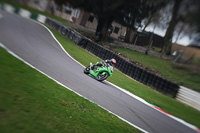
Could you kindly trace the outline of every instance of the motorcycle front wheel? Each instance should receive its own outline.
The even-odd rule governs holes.
[[[101,74],[100,72],[96,78],[98,81],[102,81],[106,79],[107,79],[108,75],[109,76],[107,72],[101,72]]]

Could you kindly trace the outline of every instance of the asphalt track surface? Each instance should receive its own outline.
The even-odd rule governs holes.
[[[18,56],[30,64],[51,77],[70,88],[81,95],[121,117],[148,132],[155,133],[192,133],[196,131],[165,115],[141,102],[111,85],[105,82],[101,83],[83,73],[83,67],[67,55],[51,35],[48,30],[39,24],[28,19],[12,14],[6,13],[0,10],[0,12],[3,16],[0,20],[0,42]]]

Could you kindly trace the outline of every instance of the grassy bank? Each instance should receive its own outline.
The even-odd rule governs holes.
[[[40,132],[45,133],[54,132],[60,133],[64,132],[83,133],[93,132],[97,133],[108,132],[116,132],[120,133],[125,132],[134,132],[136,133],[141,132],[106,111],[94,104],[63,87],[59,85],[47,77],[23,63],[6,52],[4,49],[0,48],[0,92],[0,132],[3,133],[28,133],[26,132],[33,133]]]
[[[108,80],[109,81],[123,88],[136,95],[157,106],[161,108],[167,112],[172,114],[186,121],[199,127],[200,127],[200,122],[199,124],[200,118],[200,112],[179,102],[160,93],[155,91],[148,87],[129,78],[122,73],[116,70],[115,70],[112,77],[109,77]],[[58,40],[63,46],[70,55],[82,64],[86,66],[88,66],[90,62],[96,63],[96,62],[101,60],[92,54],[74,44],[73,42],[67,39],[54,30],[50,28],[53,33]]]
[[[168,79],[176,82],[181,85],[191,88],[200,92],[200,72],[197,71],[191,68],[186,67],[182,65],[175,64],[171,62],[164,60],[154,56],[148,55],[148,56],[143,53],[128,49],[120,47],[113,48],[122,54],[131,58],[131,60],[139,63],[145,66],[153,69],[161,73],[164,77]]]

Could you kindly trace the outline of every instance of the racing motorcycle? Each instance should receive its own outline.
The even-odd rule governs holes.
[[[104,62],[100,63],[102,64],[100,66],[98,61],[97,63],[93,65],[91,62],[90,65],[84,69],[84,73],[87,74],[88,74],[94,77],[96,80],[101,81],[105,80],[106,79],[110,76],[112,76],[113,71],[113,67],[109,65]]]

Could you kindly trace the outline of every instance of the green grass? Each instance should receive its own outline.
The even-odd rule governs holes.
[[[133,127],[119,119],[115,116],[109,113],[95,104],[79,96],[65,88],[59,85],[55,82],[37,71],[33,69],[6,52],[4,49],[0,48],[0,116],[0,132],[3,133],[37,133],[35,132],[48,133],[89,133],[116,132],[120,133],[125,132],[132,132],[136,133],[141,132]]]
[[[121,87],[138,96],[146,100],[146,101],[159,107],[165,111],[188,122],[197,126],[200,127],[200,122],[199,124],[200,118],[200,112],[175,100],[160,93],[148,87],[129,78],[120,72],[116,70],[115,70],[112,77],[109,77],[108,80],[109,81]],[[70,55],[78,61],[85,66],[88,66],[90,62],[95,63],[101,60],[92,54],[74,44],[73,42],[67,39],[54,30],[50,28],[53,33],[58,40],[63,46]]]
[[[185,86],[191,88],[200,92],[200,73],[195,71],[194,70],[187,67],[185,67],[181,65],[175,64],[166,60],[161,59],[157,57],[149,55],[148,56],[143,53],[142,53],[132,50],[120,47],[113,48],[122,54],[127,56],[131,58],[132,61],[138,62],[145,66],[153,69],[159,72],[166,78],[172,81],[174,81],[183,86]]]

